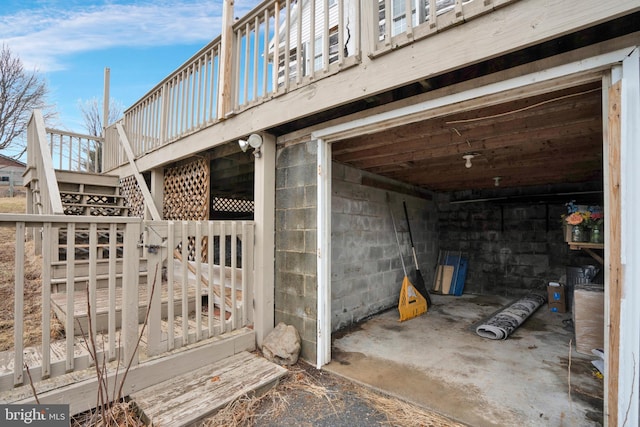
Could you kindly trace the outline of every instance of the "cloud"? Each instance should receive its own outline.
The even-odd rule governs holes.
[[[0,43],[6,43],[21,59],[27,69],[37,68],[41,72],[64,70],[67,66],[66,59],[74,54],[111,48],[180,45],[200,42],[204,45],[219,35],[222,11],[222,0],[183,0],[179,1],[137,2],[133,4],[119,4],[112,1],[98,5],[85,5],[81,2],[45,2],[46,6],[34,9],[17,11],[15,14],[0,16]],[[242,16],[259,1],[239,1],[234,14]]]

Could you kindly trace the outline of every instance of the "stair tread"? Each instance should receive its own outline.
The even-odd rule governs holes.
[[[87,294],[86,290],[74,291],[73,299],[74,307],[74,314],[75,318],[87,316]],[[66,292],[51,294],[52,305],[61,322],[66,317],[67,309],[67,296]],[[108,313],[109,305],[109,288],[98,288],[96,291],[96,312],[98,315]],[[146,307],[146,303],[148,284],[140,284],[138,288],[138,304],[140,308]],[[116,311],[120,311],[122,304],[122,288],[118,287],[115,289]],[[180,286],[175,286],[173,294],[174,304],[182,300],[182,290]],[[163,303],[168,301],[168,292],[167,283],[162,284],[160,296]],[[187,299],[195,299],[196,295],[196,291],[194,286],[189,286],[187,292]],[[242,301],[242,291],[236,288],[236,299],[238,306]],[[201,295],[207,295],[209,290],[205,287],[201,287]],[[226,294],[230,295],[231,290],[226,287]],[[215,286],[219,288],[217,282]],[[227,307],[227,310],[231,308]]]
[[[83,191],[63,190],[59,191],[63,194],[76,195],[87,196],[104,197],[125,198],[123,195],[115,193],[111,194],[112,193],[87,192]],[[104,187],[106,188],[110,188],[117,189],[117,187]]]
[[[145,389],[131,395],[132,399],[150,420],[156,425],[186,426],[210,415],[236,399],[248,393],[262,390],[273,385],[288,372],[286,369],[257,355],[244,351],[212,364]]]
[[[115,208],[126,209],[126,206],[121,206],[114,203],[86,203],[66,202],[62,202],[63,207],[64,206],[71,206],[83,208],[94,208],[92,207],[101,208]]]

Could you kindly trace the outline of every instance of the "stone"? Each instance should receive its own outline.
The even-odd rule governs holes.
[[[297,362],[301,348],[301,339],[299,333],[293,326],[280,322],[265,338],[262,349],[264,357],[268,360],[281,365],[292,365]]]

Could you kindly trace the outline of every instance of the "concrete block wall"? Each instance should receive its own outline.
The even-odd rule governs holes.
[[[560,280],[565,274],[567,265],[595,262],[578,251],[571,251],[564,241],[560,216],[567,211],[564,204],[511,203],[507,204],[481,203],[449,204],[449,195],[439,195],[439,237],[441,249],[461,250],[470,254],[467,277],[465,283],[465,293],[492,294],[511,296],[521,295],[535,289],[544,290],[548,282]]]
[[[275,323],[283,322],[294,326],[298,331],[302,340],[301,357],[306,360],[315,360],[316,348],[317,290],[316,282],[317,190],[317,142],[312,141],[278,148],[276,160],[276,193],[275,202],[276,206],[275,263]]]
[[[336,331],[383,310],[397,306],[402,280],[404,276],[390,214],[390,205],[394,216],[405,263],[411,280],[415,281],[414,264],[411,254],[409,235],[402,204],[403,199],[406,203],[419,264],[428,287],[431,287],[432,271],[438,248],[436,226],[437,217],[435,202],[425,199],[369,186],[362,185],[362,178],[371,174],[344,165],[333,163],[332,168],[332,243],[331,280],[332,300],[331,304],[332,330]],[[404,185],[375,176],[376,180],[398,186]],[[391,202],[386,201],[388,193]]]

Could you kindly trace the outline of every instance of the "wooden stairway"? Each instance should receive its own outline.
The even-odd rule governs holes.
[[[130,396],[144,414],[154,425],[165,426],[187,426],[211,415],[241,396],[252,393],[262,393],[274,386],[288,371],[284,368],[254,354],[245,351],[222,360],[135,393]]]
[[[51,293],[52,309],[61,323],[65,324],[67,315],[72,314],[76,318],[74,335],[80,334],[80,328],[88,331],[87,318],[87,285],[89,281],[89,251],[96,251],[97,264],[95,273],[96,287],[98,296],[97,319],[98,324],[94,326],[97,331],[106,330],[107,324],[109,281],[114,279],[117,293],[116,310],[118,317],[115,327],[119,327],[120,300],[123,270],[123,231],[116,229],[115,234],[108,224],[97,228],[97,246],[90,249],[90,230],[76,225],[72,236],[68,229],[58,229],[57,249],[51,267]],[[127,216],[128,210],[125,198],[120,191],[120,180],[118,176],[91,173],[55,170],[55,172],[63,208],[65,214],[75,216]],[[145,295],[140,296],[141,301],[146,301],[147,264],[145,259],[140,259],[139,270],[139,283]],[[67,276],[69,255],[68,251],[72,244],[74,252],[74,277],[69,281]],[[70,314],[67,305],[66,293],[69,283],[73,283],[74,306]],[[115,271],[109,269],[110,250],[116,252],[116,264]],[[144,309],[141,302],[141,317],[144,318]]]
[[[119,177],[112,175],[106,175],[80,172],[55,171],[65,215],[113,216],[127,216],[128,211],[124,197],[120,193]]]

